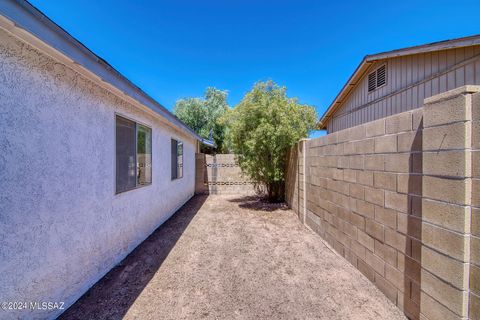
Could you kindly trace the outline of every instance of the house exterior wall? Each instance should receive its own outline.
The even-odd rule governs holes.
[[[294,202],[287,196],[289,203],[304,223],[326,240],[336,251],[347,259],[412,319],[478,319],[480,315],[480,239],[479,235],[480,199],[480,124],[480,86],[464,86],[425,100],[423,107],[336,132],[316,139],[301,142],[297,150],[303,150],[296,159],[297,167],[289,167],[287,178],[288,194],[295,194]]]
[[[424,99],[449,90],[465,85],[480,85],[480,45],[468,47],[437,51],[428,53],[391,58],[374,63],[345,100],[341,107],[334,113],[332,118],[327,124],[327,131],[331,133],[399,113],[422,107]],[[369,93],[368,88],[368,74],[386,62],[387,66],[387,84]]]
[[[168,218],[194,194],[196,140],[167,125],[157,117],[136,108],[55,60],[0,29],[0,296],[3,301],[39,301],[64,302],[67,308]],[[152,185],[115,195],[115,113],[152,127]],[[184,177],[171,182],[170,138],[184,141]],[[37,310],[33,311],[2,311],[0,318],[56,318],[63,310]]]

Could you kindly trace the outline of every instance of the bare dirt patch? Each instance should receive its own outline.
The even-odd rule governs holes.
[[[196,196],[91,289],[75,304],[62,315],[63,319],[198,319],[402,319],[406,319],[401,312],[357,270],[344,259],[333,252],[321,241],[320,237],[302,225],[298,220],[295,213],[282,204],[268,204],[254,197],[207,196]]]

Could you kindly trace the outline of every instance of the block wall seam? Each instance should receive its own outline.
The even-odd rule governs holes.
[[[473,118],[473,107],[472,94],[468,94],[466,98],[466,112],[465,137],[470,137],[465,139],[465,148],[467,151],[465,157],[465,165],[466,171],[465,175],[469,177],[466,187],[467,197],[467,204],[470,208],[467,208],[467,215],[465,223],[468,226],[466,231],[467,235],[465,243],[465,251],[468,252],[467,257],[467,262],[470,266],[472,265],[471,258],[471,240],[472,242],[471,233],[472,207],[472,200],[473,192],[472,188],[473,164],[472,144],[473,132],[472,126]],[[471,267],[467,267],[465,272],[468,280],[467,293],[467,314],[470,319],[470,303],[471,305],[470,297],[472,284],[470,282],[472,281],[471,276]]]

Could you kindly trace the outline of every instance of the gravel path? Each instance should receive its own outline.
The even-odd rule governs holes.
[[[157,230],[118,266],[112,270],[62,316],[66,319],[278,319],[405,319],[402,313],[356,269],[326,246],[319,237],[300,223],[294,212],[280,205],[268,205],[253,197],[197,196],[191,200],[167,222]]]

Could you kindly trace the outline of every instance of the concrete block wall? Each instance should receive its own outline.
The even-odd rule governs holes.
[[[471,319],[480,319],[480,93],[475,93],[469,97],[471,100],[471,110],[466,110],[467,116],[471,111],[471,120],[467,127],[471,134],[469,138],[471,147],[471,153],[467,159],[471,162],[471,174],[472,178],[471,183],[472,196],[471,199],[470,244],[470,253],[469,266],[470,270],[469,293],[469,315]]]
[[[308,140],[302,140],[290,150],[287,156],[286,185],[285,189],[286,193],[285,198],[290,207],[298,214],[299,218],[302,222],[305,222],[305,194],[304,190],[305,186],[304,171],[304,167],[305,159],[304,154],[305,142]]]
[[[426,99],[422,108],[378,120],[312,140],[298,142],[296,166],[288,166],[287,176],[287,200],[305,224],[321,236],[340,254],[353,264],[411,319],[479,319],[480,311],[480,117],[480,86],[466,86]],[[298,172],[292,174],[292,167]]]
[[[195,158],[195,194],[208,194],[208,185],[204,182],[207,181],[206,162],[206,154],[200,153],[196,153]]]
[[[240,168],[236,162],[234,154],[221,154],[213,155],[198,153],[196,156],[196,171],[195,190],[196,194],[230,194],[251,195],[255,193],[254,185],[248,178],[243,175]]]

